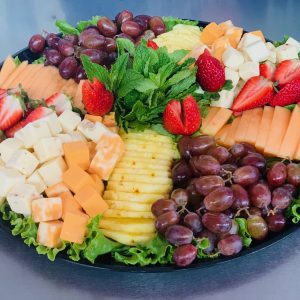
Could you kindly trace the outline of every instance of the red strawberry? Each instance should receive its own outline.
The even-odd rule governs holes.
[[[182,102],[174,99],[168,102],[163,115],[163,121],[165,129],[169,131],[170,133],[180,135],[190,135],[194,133],[199,129],[201,122],[201,115],[200,110],[195,99],[191,96],[187,96]]]
[[[224,67],[219,60],[211,56],[208,50],[206,49],[203,54],[199,56],[198,60],[195,62],[198,67],[197,74],[197,79],[201,87],[206,91],[212,92],[216,92],[222,88],[225,83],[225,72]]]
[[[254,76],[247,81],[239,93],[236,97],[231,108],[233,111],[238,112],[262,106],[270,102],[273,96],[273,87],[272,82],[265,78],[261,76]]]
[[[2,98],[6,92],[6,90],[1,88],[0,89],[0,98]]]
[[[279,86],[281,87],[289,82],[294,81],[292,80],[300,79],[300,60],[296,59],[292,59],[290,60],[285,60],[278,64],[278,65],[274,74],[274,81],[278,82]]]
[[[111,111],[114,101],[113,95],[110,91],[106,89],[104,85],[95,78],[94,79],[93,83],[87,80],[83,83],[82,90],[82,98],[86,111],[90,114],[95,115],[102,116]]]
[[[60,92],[56,92],[45,100],[47,106],[54,106],[55,108],[56,113],[59,115],[65,111],[66,110],[72,110],[72,105],[69,97],[63,93]]]
[[[153,41],[152,40],[148,40],[147,43],[147,47],[151,48],[155,50],[159,48],[157,44]]]
[[[11,95],[6,95],[0,99],[0,130],[5,130],[17,123],[21,118],[22,118],[25,107],[24,103],[21,97],[20,97],[13,94]]]
[[[270,105],[275,106],[285,106],[291,104],[296,103],[300,101],[300,79],[287,83],[275,96],[274,96],[270,103]]]
[[[276,69],[275,64],[269,61],[264,62],[266,63],[261,63],[260,66],[260,76],[262,76],[272,81],[273,81],[273,79],[274,73]]]
[[[13,126],[11,127],[5,131],[5,135],[7,138],[11,138],[14,137],[15,133],[21,129],[27,124],[26,121],[27,120],[21,120]]]

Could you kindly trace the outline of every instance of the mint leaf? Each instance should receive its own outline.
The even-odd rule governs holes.
[[[17,67],[18,66],[21,64],[21,61],[17,55],[14,59],[14,61]]]
[[[249,247],[252,242],[252,238],[248,230],[247,225],[247,220],[243,218],[236,218],[234,219],[238,225],[239,229],[238,233],[241,238],[243,242],[243,246],[248,247]]]
[[[98,64],[91,62],[91,61],[89,57],[85,55],[81,55],[81,59],[83,66],[88,78],[92,83],[94,78],[96,78],[105,85],[107,89],[111,90],[111,81],[110,77],[109,72],[106,68]]]
[[[135,89],[140,92],[146,92],[150,90],[154,90],[157,89],[157,85],[151,80],[147,78],[144,78],[144,79],[136,83],[136,85]]]
[[[45,56],[44,55],[39,58],[33,61],[32,64],[44,64],[46,60]]]
[[[174,138],[174,135],[173,135],[166,130],[163,126],[162,124],[154,124],[151,126],[151,130],[152,130],[162,135],[167,136],[171,138]]]
[[[198,240],[196,245],[197,251],[197,257],[201,259],[209,259],[216,258],[219,256],[218,252],[208,253],[204,251],[210,246],[209,238],[203,238],[199,240]]]
[[[287,109],[289,109],[287,110],[293,111],[293,110],[297,104],[291,104],[283,107]]]
[[[118,56],[127,52],[130,54],[128,55],[134,56],[135,52],[135,47],[133,43],[129,39],[121,38],[117,38],[116,40],[118,52]]]
[[[181,61],[190,51],[189,50],[179,49],[181,50],[176,50],[169,54],[169,56],[171,59],[173,61],[177,63]]]
[[[144,76],[134,70],[131,69],[126,72],[126,76],[123,77],[121,83],[120,81],[119,87],[117,93],[118,97],[121,98],[125,96],[134,89],[138,87],[138,85],[142,84],[142,82],[144,82]]]
[[[169,78],[163,86],[163,88],[167,88],[171,86],[175,86],[177,84],[181,81],[187,78],[188,77],[194,76],[195,72],[193,70],[185,69],[183,70],[182,70],[173,75],[170,79]]]
[[[57,28],[58,26],[59,31],[65,35],[68,34],[74,34],[79,35],[80,31],[68,23],[67,24],[66,20],[56,20],[55,24]]]
[[[119,86],[124,77],[126,73],[129,59],[129,55],[126,53],[124,53],[119,56],[116,61],[112,66],[110,74],[111,86],[112,90],[114,91],[119,89]]]
[[[166,28],[167,31],[171,31],[175,25],[179,24],[192,25],[196,26],[198,25],[198,21],[186,20],[175,17],[169,16],[163,16],[162,18],[165,24]]]
[[[76,27],[79,32],[81,32],[87,27],[93,25],[97,25],[98,20],[102,17],[100,16],[94,16],[89,20],[85,21],[81,21],[77,22],[77,23]]]

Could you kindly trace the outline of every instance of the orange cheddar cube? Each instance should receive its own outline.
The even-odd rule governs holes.
[[[78,203],[74,198],[74,197],[70,191],[68,191],[59,195],[62,201],[62,219],[65,219],[65,216],[67,212],[78,213],[82,213],[82,211],[81,207]]]
[[[248,32],[250,33],[257,36],[261,38],[263,42],[266,42],[265,38],[261,30],[255,30],[257,31]]]
[[[60,236],[61,239],[65,241],[81,244],[84,240],[84,238],[86,231],[86,227],[90,218],[87,215],[68,212],[69,213],[66,213]]]
[[[222,60],[222,56],[225,51],[227,48],[227,47],[231,45],[228,37],[224,36],[216,40],[212,45],[212,55],[216,58],[221,61]]]
[[[42,222],[57,220],[61,218],[62,216],[62,202],[61,198],[55,197],[51,197],[53,198],[42,198],[36,199],[32,201],[32,218],[35,223]]]
[[[101,196],[93,186],[86,186],[76,193],[74,197],[75,199],[81,206],[90,217],[94,217],[108,209],[108,204],[103,200]]]
[[[79,167],[77,166],[71,166],[63,175],[63,180],[65,184],[66,184],[73,193],[77,193],[82,187],[89,185],[95,186],[95,183],[91,176],[86,172]]]
[[[221,28],[221,31],[222,29],[225,34],[226,30],[234,26],[233,25],[233,24],[231,20],[226,20],[228,21],[225,21],[221,23],[220,22],[218,26]]]
[[[40,222],[39,225],[37,235],[37,239],[38,243],[49,248],[57,248],[61,246],[61,241],[60,236],[63,224],[63,222],[61,221],[52,221],[48,222]]]
[[[90,161],[93,159],[96,153],[96,148],[97,144],[95,142],[91,141],[90,140],[87,144],[87,145],[89,149],[89,153]]]
[[[212,22],[206,26],[203,30],[201,34],[201,41],[205,44],[210,45],[216,40],[224,34],[223,28],[219,26],[214,22]]]
[[[102,195],[103,195],[104,191],[104,184],[100,177],[96,174],[90,174],[90,175],[93,179],[96,185],[95,187],[99,194]]]
[[[62,193],[67,192],[69,191],[68,187],[62,182],[61,182],[54,185],[48,187],[45,191],[46,194],[48,198],[52,197],[56,197]]]
[[[102,123],[103,118],[100,116],[93,115],[87,114],[86,114],[84,118],[87,120],[88,120],[95,123],[95,122],[99,122]]]
[[[65,157],[66,162],[69,167],[74,166],[78,166],[84,170],[88,170],[90,163],[90,155],[89,148],[86,142],[80,141],[74,141],[76,142],[72,142],[63,144],[64,155]]]
[[[115,114],[116,113],[112,112],[108,114],[103,117],[103,124],[108,127],[113,127],[117,125],[115,119]]]
[[[233,48],[236,48],[243,34],[243,28],[237,27],[233,27],[228,29],[227,28],[225,36],[228,38],[230,43]]]
[[[124,142],[119,135],[113,133],[109,134],[104,134],[100,139],[97,145],[96,149],[97,151],[93,159],[90,164],[89,173],[97,174],[103,180],[108,180],[108,179],[117,163],[123,155],[125,150]]]

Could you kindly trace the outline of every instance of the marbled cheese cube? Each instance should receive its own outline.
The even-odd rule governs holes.
[[[46,247],[51,248],[57,248],[61,246],[62,242],[60,238],[61,230],[62,230],[63,222],[61,221],[51,221],[47,222],[40,222],[39,225],[37,235],[37,239],[38,243]]]
[[[62,202],[61,198],[57,197],[52,197],[54,198],[42,198],[36,199],[32,201],[32,217],[33,221],[37,223],[40,222],[51,221],[60,219],[62,216]]]

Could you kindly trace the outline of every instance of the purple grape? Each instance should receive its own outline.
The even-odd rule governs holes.
[[[117,27],[114,22],[109,19],[110,18],[104,17],[102,17],[98,20],[97,25],[97,26],[101,34],[102,34],[106,37],[110,37],[110,38],[114,37],[117,33]]]
[[[285,182],[287,178],[287,169],[284,163],[280,162],[277,162],[271,167],[267,174],[267,178],[269,185],[273,186],[274,187],[280,186],[285,183]]]
[[[208,212],[204,214],[202,218],[202,222],[205,227],[212,232],[217,234],[222,233],[229,232],[231,228],[232,224],[232,220],[226,215],[222,213],[218,213]]]
[[[261,171],[264,171],[266,167],[266,160],[261,154],[257,153],[249,153],[241,159],[240,165],[243,166],[249,165],[253,166],[257,168]]]
[[[186,187],[188,183],[193,176],[191,169],[189,165],[186,161],[182,160],[183,161],[179,161],[172,169],[172,175],[173,183],[175,187]]]
[[[99,64],[103,64],[105,60],[107,57],[107,53],[103,51],[95,49],[84,49],[81,51],[81,55],[87,55],[89,57],[92,62]]]
[[[174,225],[179,223],[180,219],[180,218],[177,212],[175,211],[168,211],[160,215],[156,218],[155,224],[155,228],[156,228],[158,232],[163,233],[166,231],[169,226]]]
[[[250,203],[248,194],[246,190],[240,185],[236,184],[233,184],[231,187],[233,194],[234,201],[232,205],[232,208],[236,210],[243,208],[249,207]]]
[[[64,36],[64,39],[70,42],[75,46],[78,45],[79,41],[79,39],[78,35],[74,34],[68,34]]]
[[[242,250],[243,244],[241,239],[239,235],[235,234],[231,235],[230,235],[222,239],[218,242],[218,249],[222,255],[229,256],[239,253]]]
[[[117,47],[116,42],[114,39],[110,38],[106,38],[105,41],[105,48],[106,52],[110,53],[115,52]]]
[[[46,43],[45,39],[42,35],[38,34],[34,35],[30,38],[28,46],[31,52],[35,53],[39,53],[43,52]]]
[[[134,38],[135,38],[142,34],[142,30],[139,24],[133,21],[126,21],[122,23],[121,27],[121,31],[126,34]]]
[[[209,246],[205,249],[204,248],[203,252],[208,254],[209,253],[213,252],[215,248],[216,244],[217,238],[216,234],[215,234],[210,231],[206,229],[203,229],[200,234],[197,235],[197,237],[201,239],[202,238],[207,238],[209,242]]]
[[[58,43],[60,39],[57,35],[53,33],[49,33],[48,35],[47,33],[46,39],[47,45],[52,48],[57,50],[58,48]]]
[[[142,30],[142,32],[146,31],[148,29],[149,21],[151,18],[150,16],[146,15],[137,15],[137,16],[133,18],[133,21],[139,24]]]
[[[197,192],[201,195],[205,196],[217,188],[221,187],[225,185],[224,180],[219,176],[214,175],[211,175],[207,176],[203,176],[197,179],[193,182],[193,184]]]
[[[249,195],[251,204],[256,207],[261,208],[267,207],[271,202],[271,192],[269,188],[266,184],[262,183],[257,183],[255,184],[249,188]]]
[[[64,59],[59,66],[59,72],[62,78],[67,79],[74,77],[75,74],[77,69],[78,64],[75,58],[73,57],[68,57]]]
[[[154,216],[158,217],[159,216],[169,211],[176,211],[176,207],[177,208],[175,203],[173,200],[165,199],[159,199],[152,204],[151,210]]]
[[[173,199],[177,206],[182,207],[187,205],[188,201],[188,194],[186,190],[179,188],[174,190],[173,191],[171,195],[171,199]]]
[[[286,220],[284,216],[280,213],[279,214],[269,215],[266,219],[269,230],[273,232],[278,232],[284,229],[284,228],[286,224]]]
[[[68,56],[72,56],[74,54],[75,50],[73,44],[69,41],[64,39],[60,39],[58,43],[58,50],[62,55],[66,57]]]
[[[198,156],[195,156],[190,159],[190,164],[193,170],[196,174],[198,173],[202,175],[218,175],[220,172],[221,167],[220,164],[217,159],[216,160],[213,156],[207,155],[202,155]]]
[[[239,184],[243,186],[248,186],[255,183],[259,180],[259,175],[260,175],[259,171],[256,167],[250,166],[245,166],[238,168],[233,174],[233,181],[237,184]]]
[[[292,196],[288,190],[284,188],[280,187],[276,188],[272,191],[272,205],[274,208],[283,209],[287,208],[290,204],[292,200]]]
[[[300,186],[300,169],[298,164],[294,163],[289,163],[287,166],[287,182],[297,187]]]
[[[230,153],[226,148],[221,146],[216,146],[218,147],[212,147],[209,149],[208,150],[207,155],[210,155],[219,161],[220,164],[224,164],[229,158],[231,154]]]
[[[75,82],[79,83],[82,80],[87,79],[87,76],[84,69],[82,65],[79,65],[74,76],[74,78]]]
[[[105,37],[99,34],[100,35],[95,35],[86,37],[83,41],[82,45],[86,48],[90,49],[105,50],[106,50],[106,41]]]
[[[46,58],[48,65],[52,65],[57,66],[61,63],[64,58],[59,51],[58,51],[54,49],[48,49],[45,53]]]
[[[219,187],[213,191],[208,194],[204,199],[204,203],[205,207],[208,211],[215,212],[221,212],[229,208],[233,203],[234,199],[233,195],[233,191],[228,187]]]
[[[149,21],[149,26],[150,28],[155,34],[157,36],[165,32],[166,32],[166,28],[164,22],[162,18],[158,16],[153,16]]]
[[[183,220],[183,224],[187,227],[192,230],[194,234],[199,234],[202,230],[203,228],[201,220],[198,214],[194,213],[195,212],[191,212],[186,215],[185,216]]]
[[[115,21],[120,28],[122,24],[122,23],[126,21],[129,21],[133,19],[133,15],[132,12],[131,12],[127,10],[123,10],[122,12],[118,13],[116,17],[115,16]]]
[[[188,228],[184,226],[180,225],[170,225],[172,226],[168,227],[165,233],[165,237],[168,242],[176,246],[185,245],[185,244],[189,244],[192,242],[193,238],[193,231]]]
[[[180,267],[184,267],[190,265],[195,259],[197,255],[197,248],[194,246],[190,244],[186,244],[188,245],[183,245],[176,248],[174,252],[173,257],[175,264]]]

